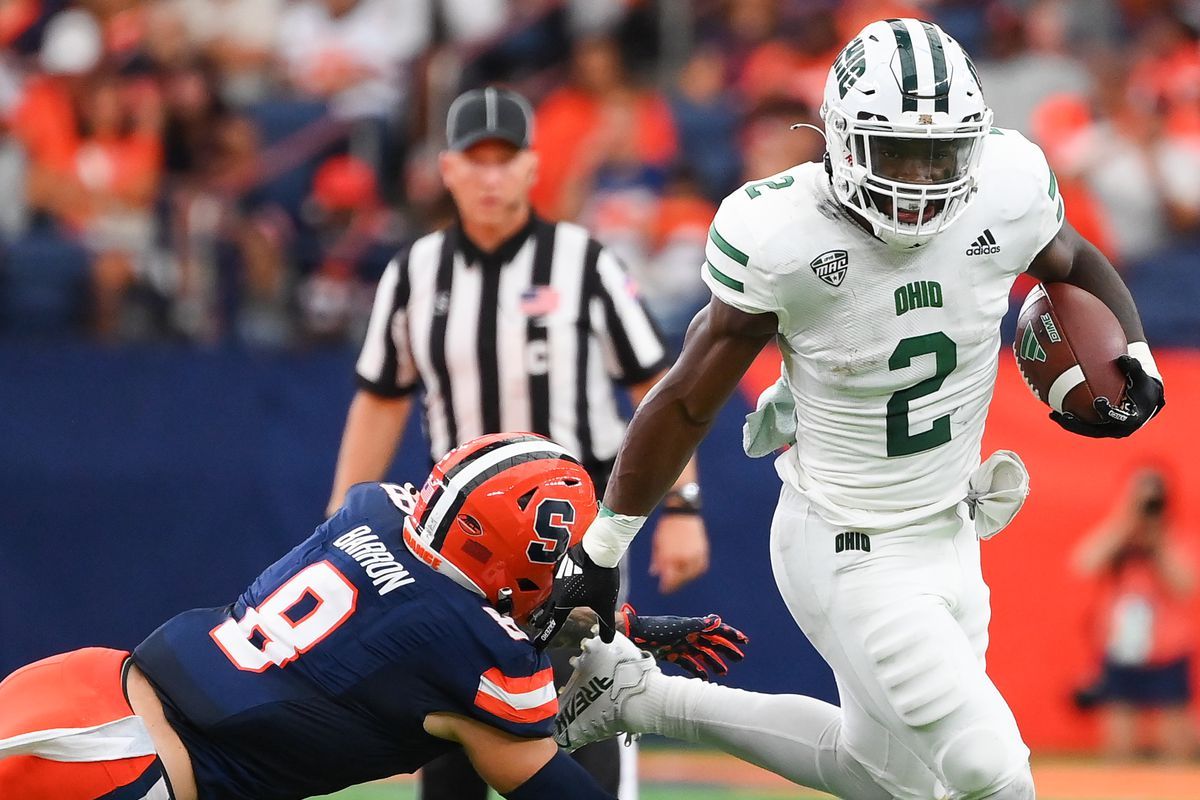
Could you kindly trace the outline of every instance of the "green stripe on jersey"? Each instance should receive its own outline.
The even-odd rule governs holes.
[[[711,262],[706,259],[705,263],[713,277],[718,281],[736,291],[745,293],[744,283],[743,283],[732,278],[726,275],[716,268]]]
[[[1052,169],[1050,171],[1050,182],[1048,191],[1049,197],[1053,199],[1057,196],[1057,181],[1056,176]]]
[[[748,266],[749,256],[732,245],[721,236],[714,226],[711,226],[709,233],[710,240],[727,256],[733,260],[744,266]]]

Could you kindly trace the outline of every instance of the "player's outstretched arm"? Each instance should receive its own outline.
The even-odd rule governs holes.
[[[777,331],[778,321],[774,313],[752,314],[740,311],[714,297],[693,319],[678,360],[638,406],[619,451],[600,513],[578,544],[569,549],[557,568],[551,602],[532,622],[539,632],[532,638],[537,647],[546,647],[560,631],[572,607],[591,607],[599,615],[601,640],[611,643],[616,629],[606,622],[614,618],[619,585],[617,565],[651,510],[659,503],[680,474],[750,364]]]
[[[585,770],[558,748],[552,738],[533,739],[521,738],[466,717],[448,713],[434,713],[425,718],[424,727],[432,736],[461,743],[477,773],[492,787],[509,800],[557,800],[568,797],[580,800],[616,800],[605,792]]]
[[[604,499],[605,508],[618,515],[645,516],[663,499],[758,353],[779,329],[775,314],[747,314],[715,298],[692,321],[680,357],[637,408],[620,449]],[[584,539],[584,546],[593,558],[605,554],[594,525]]]
[[[1148,346],[1140,317],[1130,292],[1109,260],[1065,221],[1058,233],[1030,264],[1029,273],[1043,282],[1065,282],[1082,288],[1100,299],[1116,316],[1129,342],[1128,354],[1118,359],[1118,366],[1125,372],[1127,379],[1126,402],[1122,408],[1110,407],[1104,399],[1097,400],[1097,410],[1110,421],[1103,424],[1088,424],[1069,416],[1052,412],[1051,418],[1071,432],[1086,436],[1119,438],[1127,436],[1149,421],[1165,404],[1162,379]]]

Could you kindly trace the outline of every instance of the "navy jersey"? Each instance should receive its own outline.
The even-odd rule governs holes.
[[[132,656],[157,689],[168,717],[191,754],[201,800],[280,800],[326,794],[346,786],[414,770],[457,745],[427,735],[422,722],[430,712],[456,712],[522,737],[541,738],[551,735],[557,702],[548,659],[533,647],[511,618],[499,615],[484,599],[423,564],[403,544],[403,523],[413,499],[403,488],[389,484],[359,484],[348,492],[346,504],[305,541],[270,567],[230,606],[184,612],[163,625],[137,648]]]

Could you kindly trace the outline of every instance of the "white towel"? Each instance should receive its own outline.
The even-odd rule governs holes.
[[[756,458],[771,454],[779,449],[796,443],[797,428],[794,398],[785,373],[781,373],[781,377],[760,395],[756,404],[756,410],[746,416],[743,428],[743,450],[749,457]]]
[[[1009,525],[1021,508],[1030,491],[1029,474],[1017,453],[1000,449],[987,458],[970,476],[968,494],[966,498],[979,540],[989,539]]]

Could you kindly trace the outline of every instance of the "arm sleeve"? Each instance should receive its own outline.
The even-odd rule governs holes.
[[[436,660],[439,665],[439,683],[449,710],[519,737],[542,738],[552,735],[558,705],[552,670],[548,657],[534,648],[525,635],[509,617],[503,617],[489,607],[480,606],[469,613],[455,627],[458,634],[444,637],[438,647],[444,651]]]
[[[386,268],[378,285],[365,339],[356,366],[359,387],[383,397],[399,397],[414,391],[419,379],[408,341],[407,308],[409,291],[408,268],[408,252],[393,259]]]
[[[709,230],[702,277],[714,296],[726,304],[750,314],[778,313],[779,308],[769,276],[756,256],[757,244],[744,220],[738,196],[741,190],[723,201]]]
[[[658,374],[668,365],[668,354],[661,335],[643,303],[635,284],[617,258],[604,248],[600,248],[596,262],[595,289],[594,297],[603,305],[602,321],[597,329],[608,357],[609,371],[613,379],[624,385],[639,383]],[[594,241],[590,246],[599,247]]]

